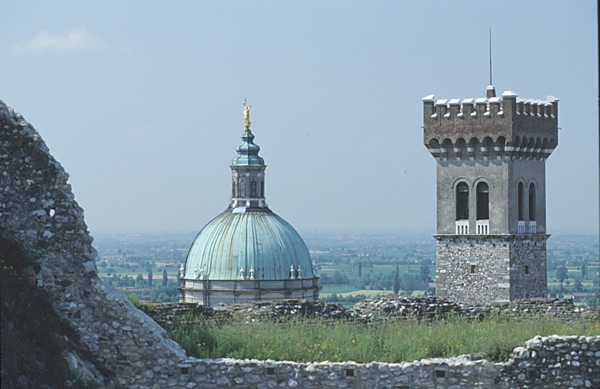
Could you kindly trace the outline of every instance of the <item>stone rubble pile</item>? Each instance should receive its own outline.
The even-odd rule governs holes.
[[[498,316],[508,318],[531,317],[550,317],[567,321],[585,318],[592,320],[600,320],[600,309],[577,308],[571,299],[559,299],[555,298],[547,299],[537,298],[480,306],[472,306],[464,304],[458,304],[451,301],[435,297],[413,297],[391,295],[371,298],[356,303],[349,311],[349,316],[370,320],[379,318],[394,319],[399,317],[431,320],[444,319],[451,315],[481,320],[485,317],[491,317]]]
[[[348,316],[355,319],[366,320],[382,319],[393,320],[399,318],[408,318],[430,320],[434,320],[446,318],[452,314],[460,314],[464,311],[460,305],[450,301],[440,299],[436,297],[412,297],[404,296],[391,295],[387,296],[375,297],[360,301],[353,306],[349,311]]]
[[[358,302],[352,308],[346,309],[341,304],[322,301],[301,300],[300,299],[252,302],[223,307],[208,307],[187,303],[156,304],[145,312],[164,327],[174,323],[183,324],[193,324],[195,317],[222,319],[241,317],[248,319],[269,318],[273,319],[299,316],[332,320],[346,319],[362,322],[378,320],[387,320],[410,319],[432,321],[445,319],[452,316],[463,317],[475,320],[481,320],[486,317],[520,318],[527,317],[549,317],[565,321],[585,319],[600,320],[600,310],[576,307],[570,299],[529,299],[485,306],[470,306],[435,297],[414,297],[389,295],[370,298]]]

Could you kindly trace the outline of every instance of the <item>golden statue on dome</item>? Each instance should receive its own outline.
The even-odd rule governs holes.
[[[251,122],[250,121],[250,110],[251,106],[247,105],[246,100],[245,98],[243,101],[244,109],[243,113],[244,123],[244,129],[249,131]]]

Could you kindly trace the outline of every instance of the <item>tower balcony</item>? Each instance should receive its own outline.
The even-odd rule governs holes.
[[[477,220],[476,223],[476,228],[477,234],[482,235],[488,235],[489,233],[489,220]]]
[[[458,220],[455,222],[456,230],[456,235],[465,235],[469,234],[469,220]]]
[[[525,234],[525,221],[519,220],[518,223],[518,234]]]
[[[532,234],[536,234],[537,229],[537,225],[536,221],[530,221],[529,224],[529,233]]]

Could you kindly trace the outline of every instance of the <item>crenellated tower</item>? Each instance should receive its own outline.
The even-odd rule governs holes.
[[[546,297],[546,239],[545,172],[545,161],[558,144],[558,99],[549,96],[546,101],[519,99],[515,93],[508,91],[497,97],[493,86],[489,86],[485,98],[467,99],[435,100],[433,94],[424,98],[424,143],[436,160],[437,181],[437,244],[436,286],[438,296],[469,303],[486,303],[536,297]]]

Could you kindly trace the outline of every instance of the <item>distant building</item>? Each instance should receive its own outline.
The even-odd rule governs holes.
[[[424,143],[436,161],[437,185],[436,284],[438,296],[466,303],[489,303],[536,297],[547,297],[546,257],[546,229],[545,162],[558,143],[558,100],[549,96],[546,101],[518,99],[515,93],[508,91],[497,97],[493,86],[488,86],[486,97],[474,99],[435,100],[433,94],[424,98]]]
[[[180,275],[180,301],[197,303],[203,305],[228,305],[239,302],[293,298],[318,299],[318,279],[314,273],[309,252],[303,240],[292,226],[268,208],[265,197],[265,164],[263,158],[259,157],[259,146],[253,143],[254,137],[250,129],[249,106],[244,107],[244,131],[241,145],[237,147],[238,156],[232,160],[232,187],[231,200],[227,209],[207,224],[196,237],[190,249]]]

